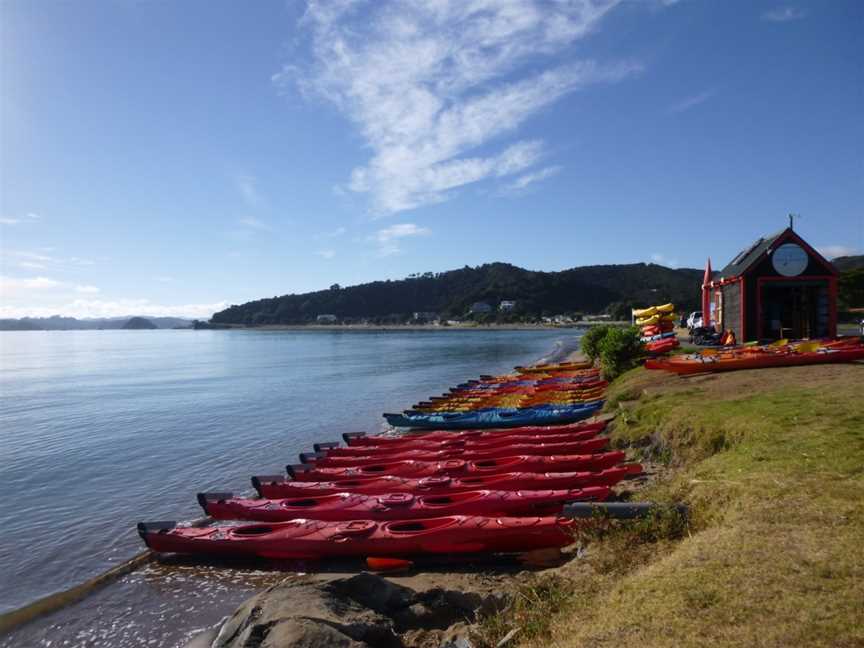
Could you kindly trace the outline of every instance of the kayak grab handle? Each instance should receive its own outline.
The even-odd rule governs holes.
[[[321,442],[313,444],[313,449],[316,453],[319,452],[330,449],[337,448],[341,445],[337,440],[332,442]]]
[[[319,459],[326,458],[326,453],[315,451],[317,452],[311,453],[301,453],[298,455],[300,463],[305,464],[313,463]]]
[[[261,494],[261,488],[263,483],[283,483],[286,478],[282,475],[261,475],[259,476],[252,476],[251,481],[252,485],[260,496]]]
[[[294,479],[298,473],[303,473],[312,471],[312,467],[304,464],[290,464],[286,466],[286,471],[289,477]]]
[[[206,513],[206,504],[209,502],[217,502],[233,498],[233,493],[229,492],[199,492],[197,495],[197,500],[199,504]]]
[[[689,513],[689,507],[681,503],[670,505],[662,505],[650,502],[621,502],[601,503],[573,502],[565,505],[561,517],[570,518],[591,518],[598,515],[616,519],[640,519],[650,517],[664,510],[673,510],[686,519]]]
[[[140,537],[144,540],[146,545],[147,537],[146,539],[147,534],[168,531],[176,527],[176,521],[155,521],[153,522],[139,522],[137,525],[137,530]]]
[[[366,432],[347,432],[342,434],[343,439],[345,443],[350,445],[351,440],[367,436],[366,435]],[[387,416],[387,414],[384,415]]]

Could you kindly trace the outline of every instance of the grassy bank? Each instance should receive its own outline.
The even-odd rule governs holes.
[[[637,368],[619,379],[610,390],[609,408],[619,412],[613,435],[617,443],[658,467],[659,477],[635,498],[689,502],[693,512],[688,523],[663,518],[636,525],[613,526],[580,536],[585,555],[554,571],[526,579],[510,610],[484,621],[479,643],[490,645],[518,626],[515,643],[540,646],[602,646],[633,642],[643,646],[864,646],[864,392],[864,365],[824,366],[738,372],[683,379]]]

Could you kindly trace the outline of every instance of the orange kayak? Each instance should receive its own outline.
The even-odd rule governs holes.
[[[647,369],[664,370],[680,374],[687,374],[789,366],[797,366],[818,364],[851,362],[864,359],[864,346],[854,347],[823,348],[817,351],[807,352],[784,351],[770,352],[753,351],[745,353],[738,352],[720,353],[709,355],[693,355],[677,356],[661,359],[647,359],[645,365]]]

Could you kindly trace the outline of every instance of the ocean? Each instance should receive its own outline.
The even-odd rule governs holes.
[[[0,614],[83,582],[144,549],[133,527],[140,520],[187,520],[201,516],[194,493],[207,490],[249,492],[251,475],[278,473],[317,440],[338,440],[345,431],[379,432],[386,427],[381,412],[397,411],[480,373],[497,373],[576,346],[576,330],[493,330],[327,331],[194,331],[190,330],[22,332],[0,332],[0,474],[6,498],[0,514]],[[21,628],[0,645],[85,645],[179,645],[198,624],[206,627],[268,580],[267,571],[242,573],[197,567],[153,565],[128,576],[84,602]],[[228,608],[216,611],[206,600],[219,600]],[[185,611],[173,600],[198,601]]]

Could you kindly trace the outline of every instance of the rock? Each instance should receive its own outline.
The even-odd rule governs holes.
[[[464,623],[473,621],[478,612],[488,612],[499,608],[506,602],[500,594],[485,595],[474,592],[461,592],[436,586],[420,592],[391,582],[376,574],[362,573],[353,576],[324,581],[311,576],[295,578],[266,590],[247,601],[224,623],[212,644],[212,648],[280,648],[284,647],[313,648],[337,647],[352,648],[379,647],[384,648],[427,645],[431,639],[437,646],[442,632],[455,625],[464,630]],[[452,643],[464,638],[464,633],[459,631],[459,636],[450,636],[445,639]]]

